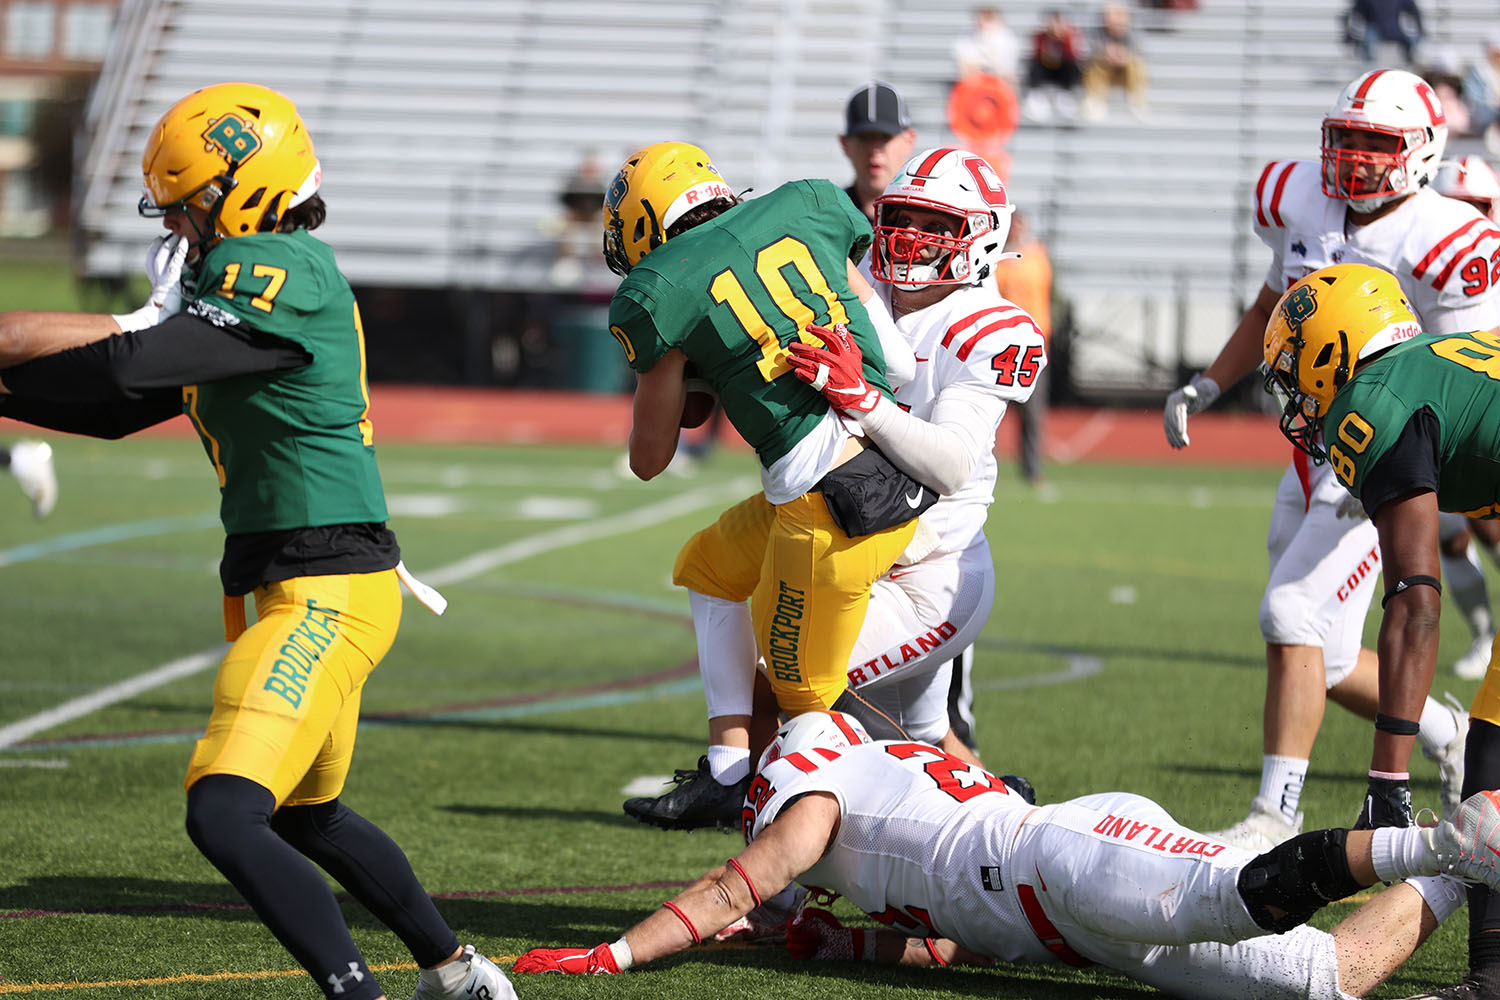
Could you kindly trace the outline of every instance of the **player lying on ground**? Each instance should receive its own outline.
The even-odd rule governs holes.
[[[1468,798],[1455,816],[1433,827],[1314,831],[1257,856],[1185,828],[1153,801],[1126,793],[1105,793],[1036,808],[991,774],[924,744],[896,741],[870,742],[856,722],[839,713],[813,712],[787,723],[768,747],[746,798],[743,821],[749,846],[614,941],[587,948],[534,949],[517,960],[515,972],[613,973],[677,952],[714,934],[796,880],[813,891],[838,893],[894,929],[870,932],[843,928],[812,910],[788,928],[788,948],[803,958],[853,958],[913,965],[1025,960],[1104,965],[1172,994],[1190,997],[1342,997],[1363,995],[1388,977],[1463,899],[1458,882],[1439,873],[1500,885],[1500,795],[1488,791]],[[1304,924],[1320,907],[1382,881],[1397,881],[1328,933]]]

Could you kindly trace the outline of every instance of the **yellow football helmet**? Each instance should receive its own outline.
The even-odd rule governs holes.
[[[310,136],[292,101],[278,92],[250,83],[224,83],[195,91],[170,108],[151,130],[142,161],[145,192],[138,205],[141,216],[159,217],[194,206],[208,211],[207,225],[198,229],[198,246],[205,247],[220,238],[272,231],[287,210],[312,198],[321,183],[321,170]]]
[[[736,199],[733,192],[707,154],[697,146],[681,142],[661,142],[643,148],[626,159],[607,190],[603,207],[603,249],[606,262],[612,272],[624,276],[641,258],[665,241],[668,229],[688,211],[718,198]]]
[[[1267,390],[1285,400],[1281,422],[1282,432],[1294,445],[1319,461],[1326,457],[1320,441],[1320,419],[1327,414],[1337,390],[1347,382],[1358,362],[1422,332],[1421,326],[1395,276],[1381,268],[1362,264],[1340,264],[1319,269],[1291,285],[1275,306],[1264,337],[1265,378]]]

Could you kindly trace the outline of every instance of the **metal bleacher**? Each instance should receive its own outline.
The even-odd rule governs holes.
[[[911,106],[921,145],[952,141],[945,119],[954,39],[970,28],[971,0],[571,0],[423,0],[261,0],[252,11],[235,0],[124,0],[116,38],[87,113],[77,202],[84,271],[99,276],[134,272],[153,227],[136,217],[140,153],[150,125],[171,102],[195,87],[227,79],[251,79],[294,97],[317,142],[330,210],[326,233],[355,284],[490,289],[536,288],[547,272],[533,252],[564,180],[585,156],[610,166],[634,148],[664,138],[687,138],[708,148],[733,185],[764,191],[793,176],[850,177],[836,140],[844,98],[860,82],[876,75],[898,85]],[[1212,357],[1261,279],[1268,256],[1248,229],[1247,206],[1260,165],[1272,158],[1315,156],[1321,112],[1359,67],[1339,43],[1337,21],[1344,0],[1202,0],[1197,12],[1136,11],[1136,36],[1150,66],[1150,112],[1143,122],[1128,116],[1118,98],[1103,121],[1065,125],[1022,124],[1009,143],[1011,195],[1050,242],[1060,292],[1073,304],[1072,380],[1081,391],[1116,395],[1159,390]],[[1468,56],[1495,21],[1489,0],[1427,2],[1429,37]],[[1088,28],[1097,3],[1009,0],[1001,7],[1011,28],[1028,37],[1046,8],[1063,7]]]

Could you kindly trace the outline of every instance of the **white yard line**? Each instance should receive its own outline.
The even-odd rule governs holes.
[[[428,585],[439,586],[463,582],[506,564],[517,562],[551,551],[656,525],[666,520],[745,497],[756,490],[759,484],[755,479],[741,477],[725,483],[693,490],[614,516],[544,532],[477,553],[447,566],[418,572]],[[226,647],[219,646],[171,662],[0,728],[0,749],[14,745],[62,723],[73,720],[183,677],[198,673],[218,663]],[[111,541],[130,536],[102,529],[92,534],[97,541]]]

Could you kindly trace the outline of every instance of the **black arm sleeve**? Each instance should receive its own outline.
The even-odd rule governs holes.
[[[119,399],[100,402],[68,403],[45,399],[19,398],[14,396],[0,397],[0,416],[41,427],[100,438],[116,439],[169,419],[182,412],[181,390],[175,388],[154,391],[135,399]]]
[[[1411,416],[1397,441],[1366,475],[1360,498],[1365,510],[1371,517],[1386,502],[1417,493],[1438,490],[1441,464],[1440,450],[1441,432],[1437,418],[1429,408],[1424,406]]]
[[[220,380],[240,375],[300,367],[312,360],[305,351],[288,341],[244,327],[222,327],[191,315],[179,314],[148,330],[113,336],[0,371],[0,379],[14,395],[68,402],[140,399],[155,390]]]

